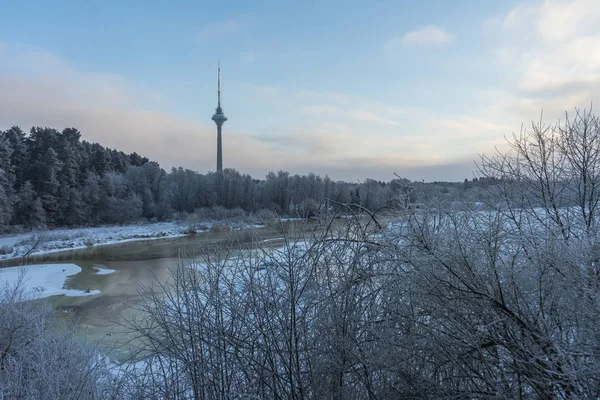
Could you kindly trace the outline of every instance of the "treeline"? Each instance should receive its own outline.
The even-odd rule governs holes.
[[[129,154],[82,140],[80,132],[76,128],[57,129],[33,127],[28,135],[17,126],[0,132],[0,229],[4,230],[11,226],[36,227],[80,226],[121,223],[144,220],[160,220],[171,219],[178,213],[190,213],[197,209],[219,206],[229,209],[239,208],[249,214],[266,208],[279,214],[308,216],[314,214],[325,198],[332,203],[357,204],[373,210],[395,203],[403,196],[417,197],[407,191],[410,181],[403,179],[395,179],[387,183],[374,180],[353,183],[333,181],[329,178],[311,174],[301,176],[282,171],[269,173],[264,180],[258,180],[232,169],[227,169],[221,174],[212,173],[202,174],[188,169],[173,168],[169,174],[156,163],[135,153]],[[421,197],[451,200],[477,198],[484,181],[466,181],[462,183],[415,183]]]

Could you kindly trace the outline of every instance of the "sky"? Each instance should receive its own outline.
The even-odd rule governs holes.
[[[495,0],[356,1],[352,0],[136,1],[8,0],[1,5],[0,42],[0,130],[17,125],[28,131],[32,126],[77,127],[82,133],[82,139],[127,152],[136,152],[160,163],[165,170],[178,165],[204,173],[216,169],[216,129],[211,117],[216,106],[217,60],[221,60],[223,110],[228,119],[223,128],[224,166],[261,178],[269,171],[327,174],[334,180],[360,181],[369,178],[387,181],[397,176],[426,181],[459,181],[476,176],[479,155],[508,150],[507,139],[542,116],[547,123],[556,123],[567,111],[591,106],[600,89],[600,0],[499,1]]]

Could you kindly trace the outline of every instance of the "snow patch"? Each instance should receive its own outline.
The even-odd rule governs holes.
[[[188,263],[184,263],[185,268],[190,268],[198,270],[204,270],[208,265],[209,264],[197,261],[193,261]]]
[[[263,239],[262,238],[261,243],[267,243],[281,241],[286,239],[282,236],[279,237],[275,237],[273,238]]]
[[[65,289],[64,284],[67,278],[81,272],[81,268],[74,264],[46,264],[40,265],[21,266],[6,268],[0,268],[0,285],[7,285],[10,287],[14,287],[23,275],[22,287],[24,291],[29,299],[39,299],[57,295],[74,296],[85,296],[99,294],[100,290],[92,290],[88,291],[69,289]]]
[[[93,270],[96,275],[105,275],[110,274],[116,272],[116,270],[109,269],[105,268],[96,267],[92,267]]]

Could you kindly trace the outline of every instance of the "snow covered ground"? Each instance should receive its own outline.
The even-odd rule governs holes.
[[[9,248],[15,246],[15,244],[24,239],[30,236],[30,235],[23,234],[21,235],[2,237],[0,235],[0,249],[5,248]]]
[[[110,244],[128,241],[170,238],[184,236],[189,233],[190,225],[173,222],[160,222],[147,224],[124,226],[117,226],[90,228],[54,230],[0,237],[0,260],[21,257],[28,255],[53,252],[71,249],[84,248],[104,244]],[[206,232],[217,226],[221,229],[235,230],[260,227],[262,225],[250,225],[240,222],[233,223],[213,222],[203,222],[194,226],[195,232]]]
[[[76,296],[85,296],[99,294],[100,290],[92,290],[86,291],[80,290],[66,289],[64,285],[67,278],[81,272],[81,268],[74,264],[49,264],[45,265],[35,265],[4,268],[0,268],[0,287],[14,287],[21,278],[22,280],[21,284],[26,298],[31,299],[38,299],[57,295]]]

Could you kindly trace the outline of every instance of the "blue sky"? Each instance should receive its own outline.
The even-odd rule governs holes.
[[[224,110],[229,119],[224,128],[224,165],[260,177],[270,170],[288,170],[294,173],[316,172],[336,179],[359,180],[371,177],[388,181],[396,174],[419,180],[459,180],[472,177],[478,154],[506,148],[504,136],[519,130],[522,124],[538,118],[542,108],[550,123],[565,110],[588,106],[600,87],[600,27],[600,3],[595,0],[491,1],[327,1],[323,0],[211,2],[185,1],[13,1],[3,5],[0,29],[0,130],[16,124],[28,129],[33,125],[80,128],[85,139],[128,151],[136,151],[160,162],[163,167],[182,166],[203,172],[215,169],[215,128],[210,118],[216,104],[216,60],[221,57]]]

